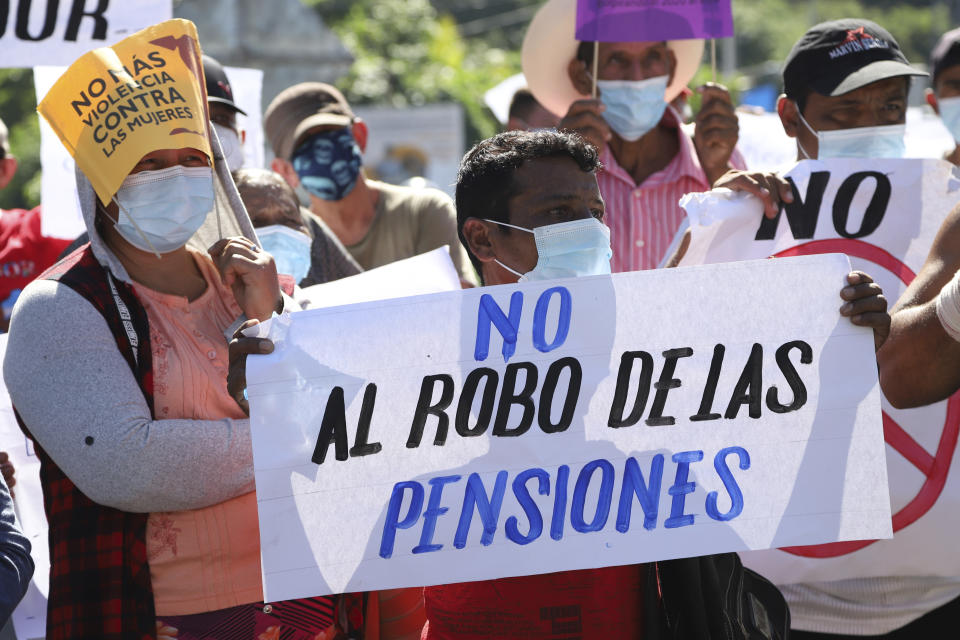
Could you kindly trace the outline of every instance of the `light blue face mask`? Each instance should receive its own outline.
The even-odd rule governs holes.
[[[264,250],[272,255],[275,261],[278,273],[290,275],[297,284],[304,279],[309,271],[311,264],[311,250],[312,240],[308,235],[283,225],[270,225],[255,229]]]
[[[665,75],[638,81],[624,81],[602,80],[597,81],[601,101],[606,107],[603,116],[612,129],[625,141],[632,142],[637,140],[656,126],[660,121],[667,106],[665,95],[669,77]]]
[[[950,132],[956,142],[960,143],[960,96],[938,99],[938,106],[940,117],[943,123]]]
[[[815,131],[807,122],[798,108],[799,119],[808,130],[818,138],[818,159],[823,160],[831,158],[859,158],[863,159],[880,158],[902,158],[905,154],[905,125],[888,125],[837,130],[833,131]],[[811,157],[797,140],[802,155],[807,158]]]
[[[114,197],[120,211],[114,227],[124,239],[136,248],[160,254],[171,252],[185,245],[201,226],[214,206],[213,174],[211,167],[189,167],[175,165],[161,170],[145,171],[130,175],[123,182]]]
[[[594,217],[584,219],[542,226],[532,230],[502,222],[491,220],[486,221],[534,234],[539,260],[532,271],[522,274],[497,260],[497,264],[519,277],[518,282],[545,280],[559,278],[611,274],[610,260],[612,256],[609,228]]]

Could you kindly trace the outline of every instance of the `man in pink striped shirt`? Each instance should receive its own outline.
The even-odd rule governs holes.
[[[738,121],[727,90],[716,84],[701,89],[703,105],[690,132],[682,125],[680,117],[669,104],[682,92],[698,68],[703,50],[703,40],[680,40],[657,42],[583,43],[574,40],[576,0],[549,0],[538,12],[527,31],[521,58],[531,92],[547,108],[562,117],[559,128],[578,132],[598,148],[604,169],[596,175],[605,202],[613,252],[612,269],[616,272],[655,268],[662,261],[685,215],[677,202],[687,192],[706,191],[728,170],[745,168],[745,162],[735,148],[738,137]],[[592,98],[595,67],[598,98]],[[593,58],[595,49],[599,52],[596,67]]]

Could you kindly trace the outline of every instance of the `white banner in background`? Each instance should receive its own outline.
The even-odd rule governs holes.
[[[41,136],[41,198],[42,210],[41,223],[43,236],[74,239],[86,231],[76,190],[75,167],[73,160],[48,123],[38,116]],[[264,135],[262,127],[261,96],[263,71],[258,69],[225,67],[237,105],[246,112],[247,116],[237,114],[238,126],[246,131],[246,141],[244,145],[245,167],[262,167]],[[38,103],[47,93],[67,67],[41,67],[34,68],[34,79]]]
[[[369,137],[363,160],[365,170],[372,175],[388,182],[397,182],[402,178],[419,176],[425,178],[437,188],[453,196],[459,164],[465,149],[463,107],[456,103],[440,103],[400,108],[381,106],[359,106],[354,109],[355,113],[366,122],[369,129]]]
[[[693,195],[687,204],[692,242],[680,265],[689,265],[830,252],[846,252],[855,268],[870,274],[882,287],[891,307],[920,269],[944,218],[960,201],[960,171],[941,160],[832,160],[801,162],[786,174],[795,185],[795,201],[774,220],[763,219],[760,201],[740,194],[732,197],[722,191]],[[955,532],[960,502],[960,476],[955,455],[960,427],[960,393],[949,400],[918,409],[896,410],[884,400],[883,409],[894,539],[875,542],[867,541],[744,554],[744,562],[775,582],[783,584],[881,576],[960,576],[960,556],[956,552]]]
[[[68,65],[91,49],[111,45],[141,29],[172,17],[172,0],[100,0],[94,3],[87,0],[72,0],[64,2],[28,0],[4,0],[0,5],[2,10],[0,24],[0,67],[34,67],[38,65]]]
[[[459,275],[450,256],[448,244],[431,251],[384,265],[355,275],[301,289],[299,301],[308,309],[328,307],[458,290],[461,286]]]
[[[525,283],[299,312],[266,324],[276,345],[274,354],[249,358],[247,371],[266,599],[273,601],[326,594],[466,581],[626,564],[736,550],[890,536],[889,505],[872,334],[839,317],[836,300],[850,264],[843,255],[804,258]]]

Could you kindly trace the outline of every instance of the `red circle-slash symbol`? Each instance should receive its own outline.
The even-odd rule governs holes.
[[[941,494],[945,485],[960,432],[960,390],[948,399],[944,428],[938,444],[936,454],[932,456],[884,411],[882,416],[885,441],[919,470],[925,477],[923,484],[915,497],[892,517],[893,532],[897,532],[913,523],[930,510]],[[841,253],[877,264],[897,276],[905,285],[909,285],[916,275],[912,270],[888,252],[876,246],[855,239],[829,239],[805,243],[777,253],[773,257],[783,257],[829,253]],[[875,540],[839,542],[819,545],[787,547],[781,550],[800,556],[811,558],[830,558],[848,554],[874,544]]]

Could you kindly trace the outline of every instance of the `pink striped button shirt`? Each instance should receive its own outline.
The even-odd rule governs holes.
[[[662,170],[651,175],[638,187],[630,174],[618,165],[608,145],[603,149],[599,157],[604,168],[597,173],[599,188],[605,203],[605,222],[610,229],[613,254],[611,265],[613,273],[656,268],[664,257],[685,215],[678,202],[685,193],[709,191],[710,185],[701,165],[692,139],[683,129],[678,127],[679,151],[672,161]],[[731,158],[731,165],[738,169],[746,169],[745,162],[736,148]]]

